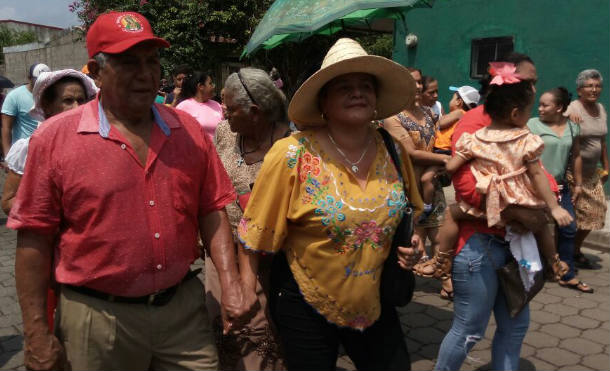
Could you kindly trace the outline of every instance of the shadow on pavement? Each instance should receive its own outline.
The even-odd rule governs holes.
[[[0,336],[0,369],[6,369],[4,366],[17,354],[22,350],[23,344],[23,337],[20,335],[11,335],[7,336]]]

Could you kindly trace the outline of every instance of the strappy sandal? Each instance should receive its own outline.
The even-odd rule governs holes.
[[[442,287],[440,292],[439,295],[442,299],[446,300],[453,301],[454,297],[454,293],[453,290],[449,291],[443,287]],[[445,279],[449,279],[451,278],[447,278]]]
[[[423,256],[418,263],[414,265],[413,270],[414,273],[419,276],[428,278],[433,277],[435,269],[435,260],[433,257],[432,259],[427,256]]]
[[[594,293],[594,289],[582,281],[579,280],[577,283],[571,283],[564,281],[558,281],[558,282],[560,286],[575,290],[577,290],[584,293]]]

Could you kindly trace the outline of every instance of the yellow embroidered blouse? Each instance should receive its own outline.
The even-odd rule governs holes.
[[[367,188],[363,192],[356,180],[343,164],[334,161],[322,150],[313,132],[305,131],[276,142],[266,156],[238,230],[240,241],[246,249],[274,253],[281,249],[285,251],[291,270],[306,301],[329,321],[339,326],[363,329],[373,324],[380,315],[379,285],[383,264],[389,252],[393,235],[402,215],[406,202],[405,193],[380,134],[376,132],[377,154],[369,170]],[[395,142],[407,184],[416,184],[413,169],[405,151]],[[421,210],[422,202],[416,186],[406,191],[417,212]]]

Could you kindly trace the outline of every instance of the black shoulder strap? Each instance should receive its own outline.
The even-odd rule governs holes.
[[[394,142],[389,132],[383,128],[377,128],[378,132],[380,133],[385,144],[387,150],[395,166],[399,179],[404,183],[404,177],[403,177],[400,165],[400,159],[397,152],[395,147]],[[405,190],[406,192],[406,187]]]
[[[383,128],[377,128],[382,137],[388,152],[390,156],[393,161],[395,167],[399,178],[403,184],[403,188],[405,193],[405,198],[407,202],[407,207],[412,207],[411,203],[407,194],[408,187],[406,183],[405,178],[402,173],[400,164],[401,164],[400,158],[397,153],[393,138],[388,131]]]

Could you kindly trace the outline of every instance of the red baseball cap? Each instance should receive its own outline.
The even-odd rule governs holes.
[[[154,36],[152,29],[147,19],[141,14],[134,12],[108,12],[97,17],[87,33],[86,41],[89,58],[101,52],[116,54],[124,51],[139,43],[146,41],[154,41],[157,46],[166,48],[171,45],[164,39]]]

